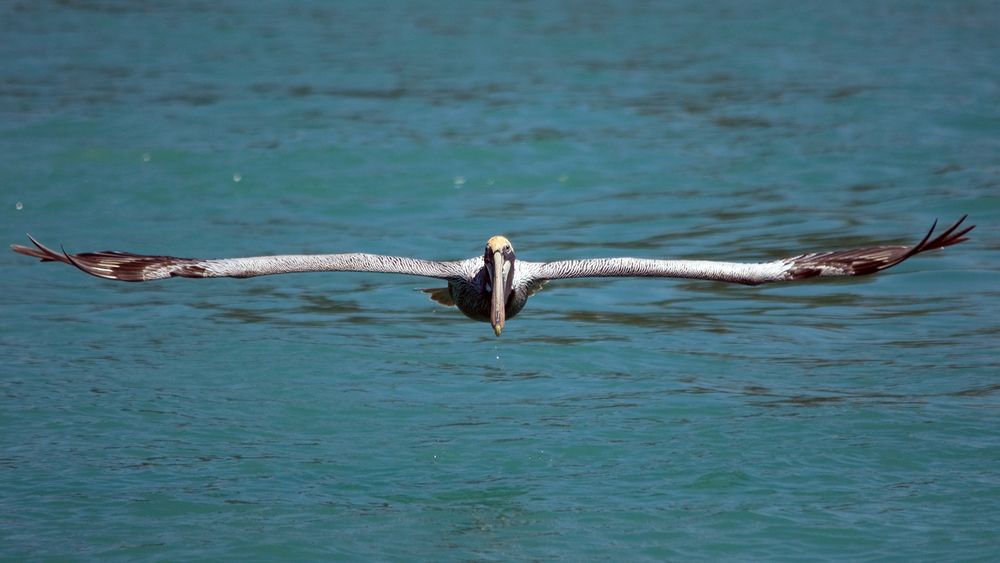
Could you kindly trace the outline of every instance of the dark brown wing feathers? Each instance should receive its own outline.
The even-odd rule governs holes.
[[[892,267],[921,252],[942,248],[966,241],[969,238],[964,236],[976,226],[972,225],[958,230],[968,215],[964,216],[935,238],[931,238],[937,225],[936,220],[924,238],[914,246],[880,246],[860,248],[842,251],[822,252],[803,255],[789,259],[790,267],[787,272],[787,280],[797,280],[826,274],[855,275],[868,275]]]
[[[38,258],[42,261],[57,261],[72,265],[87,273],[101,278],[135,282],[147,280],[145,273],[148,269],[176,266],[182,266],[174,275],[189,277],[201,277],[205,269],[197,264],[197,260],[165,256],[151,256],[115,251],[105,251],[89,253],[69,254],[64,250],[57,252],[47,247],[28,235],[35,248],[15,244],[10,247],[16,252]]]

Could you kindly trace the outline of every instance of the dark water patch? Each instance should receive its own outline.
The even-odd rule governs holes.
[[[730,73],[722,72],[714,72],[706,75],[698,75],[687,78],[687,82],[704,85],[713,85],[730,83],[738,79],[736,76]]]
[[[940,176],[956,172],[960,172],[964,170],[962,166],[956,163],[950,163],[943,165],[936,168],[931,172],[931,174]]]
[[[980,397],[989,396],[994,394],[1000,392],[1000,384],[992,384],[994,385],[989,385],[962,390],[946,394],[947,396],[966,397]]]
[[[845,404],[857,405],[867,403],[894,405],[925,404],[936,399],[952,397],[988,397],[1000,392],[1000,384],[977,387],[955,391],[936,393],[923,393],[909,394],[878,392],[866,392],[808,395],[802,394],[782,396],[775,393],[767,394],[778,398],[767,401],[750,401],[751,405],[763,407],[796,406],[803,407],[818,407],[830,405]],[[749,397],[757,396],[757,393],[747,393]]]
[[[396,87],[397,88],[377,89],[353,88],[337,88],[327,89],[322,92],[326,95],[332,97],[347,98],[353,98],[373,100],[396,100],[412,94],[407,89]]]
[[[672,115],[682,108],[686,108],[691,102],[682,101],[676,94],[668,92],[657,92],[657,93],[631,99],[626,102],[628,107],[634,110],[639,116],[654,117],[660,117]],[[689,113],[699,113],[697,111]]]
[[[287,94],[292,97],[308,97],[314,95],[315,91],[312,86],[306,85],[298,85],[288,87]]]
[[[918,349],[935,347],[946,348],[954,343],[953,339],[920,338],[922,339],[904,340],[891,340],[885,341],[882,345],[896,348],[907,349]]]
[[[680,109],[684,112],[696,116],[700,116],[704,114],[707,114],[714,109],[712,105],[696,100],[685,100],[680,103]]]
[[[464,421],[453,422],[432,426],[429,428],[440,428],[455,427],[472,426],[470,427],[488,425],[492,423],[488,421],[476,420],[462,420]]]
[[[725,128],[734,128],[738,129],[753,128],[769,128],[773,126],[772,122],[762,118],[747,116],[726,116],[713,119],[714,123],[719,126]]]
[[[533,142],[540,142],[564,140],[570,137],[569,133],[553,128],[534,128],[526,132],[513,134],[508,141],[514,143]]]
[[[830,100],[840,100],[854,97],[863,93],[870,88],[862,86],[843,86],[837,88],[828,94],[827,98]]]
[[[859,183],[850,185],[847,189],[852,192],[860,194],[863,193],[875,192],[882,189],[885,189],[885,186],[873,183]]]
[[[0,85],[0,97],[5,98],[9,98],[15,100],[30,100],[40,98],[43,94],[43,89],[37,86],[30,84],[20,84],[4,83]]]
[[[702,330],[715,333],[726,333],[732,331],[723,320],[705,314],[679,314],[675,312],[664,311],[653,313],[632,313],[603,310],[576,310],[568,312],[561,312],[545,311],[546,317],[554,317],[563,322],[587,324],[628,326],[650,329],[677,331],[686,330]]]
[[[562,346],[570,346],[582,344],[607,342],[608,341],[625,341],[628,339],[623,336],[617,336],[597,335],[589,337],[581,336],[568,336],[543,335],[524,338],[523,341],[527,343],[541,343],[549,345]]]
[[[743,387],[743,392],[747,395],[753,395],[762,396],[771,395],[774,393],[770,388],[758,385],[747,385]]]
[[[363,308],[355,302],[329,298],[321,295],[304,295],[299,297],[309,305],[297,307],[294,312],[329,315],[360,312]]]
[[[673,57],[661,55],[655,56],[606,60],[588,60],[575,63],[585,70],[591,72],[604,72],[625,73],[670,71],[683,69],[705,60],[706,57],[685,55]]]
[[[266,297],[288,297],[288,292],[278,285],[270,284],[251,284],[246,284],[239,288],[240,293],[253,298]]]
[[[133,13],[149,13],[151,6],[142,2],[135,3],[112,0],[56,0],[55,2],[59,7],[84,12],[90,12],[111,15],[119,15]]]
[[[384,320],[376,317],[357,314],[342,319],[341,322],[346,324],[369,325],[375,325],[384,322]]]
[[[767,402],[761,403],[761,406],[765,406],[790,405],[806,407],[814,407],[843,402],[846,397],[836,396],[794,396]]]
[[[220,101],[220,95],[212,88],[193,88],[186,91],[176,92],[163,96],[159,97],[155,100],[159,103],[188,105],[191,106],[207,106],[215,104]]]
[[[371,317],[342,317],[343,314],[353,312],[352,308],[338,308],[338,313],[333,313],[320,307],[280,308],[243,308],[231,306],[216,306],[211,307],[215,312],[208,314],[207,318],[216,322],[228,323],[233,322],[251,324],[270,325],[287,328],[291,327],[316,328],[328,326],[332,322],[349,323],[376,322]],[[338,314],[336,318],[307,318],[296,317],[297,313],[311,316],[317,314],[323,315]]]
[[[551,373],[538,370],[511,371],[502,367],[492,366],[486,368],[486,379],[490,381],[521,381],[542,380],[554,378]],[[489,342],[490,337],[484,337],[483,341]],[[501,354],[499,362],[503,360],[503,355]]]

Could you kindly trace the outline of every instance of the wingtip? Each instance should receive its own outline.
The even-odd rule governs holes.
[[[968,214],[965,214],[939,235],[929,242],[923,241],[918,247],[920,251],[936,249],[954,245],[970,239],[965,235],[975,228],[976,225],[970,225],[960,229],[964,222],[968,218]]]
[[[914,248],[916,249],[923,248],[933,235],[937,227],[939,219],[935,218],[930,228],[924,237]]]
[[[41,243],[36,239],[29,234],[25,233],[27,237],[36,248],[40,251],[48,255],[52,255],[56,254],[56,253]]]
[[[969,214],[965,214],[937,236],[933,236],[939,220],[935,219],[930,229],[920,242],[913,246],[893,264],[898,263],[914,255],[930,250],[940,249],[960,243],[970,239],[965,235],[975,228],[975,225],[971,225],[959,230],[959,228],[967,218]]]
[[[21,244],[13,243],[9,245],[11,249],[17,252],[24,253],[17,249],[27,249],[29,248]],[[33,240],[30,234],[26,233],[25,234],[29,240]]]
[[[52,251],[46,247],[28,233],[25,233],[27,237],[35,247],[42,251],[48,253]]]
[[[55,253],[40,243],[29,234],[26,233],[27,238],[31,241],[35,248],[19,244],[11,244],[10,247],[14,252],[39,259],[42,261],[61,261],[61,258]]]

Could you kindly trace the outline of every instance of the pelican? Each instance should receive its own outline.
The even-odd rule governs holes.
[[[135,282],[156,280],[171,277],[207,278],[214,277],[244,278],[277,274],[342,271],[405,274],[446,280],[447,287],[423,289],[433,300],[446,306],[454,306],[471,319],[490,323],[498,338],[507,320],[517,315],[531,296],[550,280],[591,277],[646,277],[700,279],[751,285],[802,280],[807,278],[869,275],[894,266],[919,253],[949,246],[968,240],[965,235],[976,226],[961,227],[966,215],[932,239],[937,224],[936,220],[922,240],[913,246],[878,245],[838,251],[813,252],[767,262],[752,263],[699,260],[675,260],[622,257],[539,262],[516,260],[512,244],[506,237],[498,235],[487,240],[483,256],[456,261],[434,261],[414,258],[363,253],[259,256],[237,258],[203,259],[148,255],[114,251],[73,254],[51,250],[28,235],[35,248],[14,244],[13,251],[49,262],[63,262],[94,276],[106,279]]]

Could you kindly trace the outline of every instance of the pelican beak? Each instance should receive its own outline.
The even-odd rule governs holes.
[[[498,250],[493,252],[493,265],[492,269],[493,279],[491,280],[492,286],[491,310],[490,314],[491,320],[491,324],[497,337],[499,337],[503,328],[506,316],[505,307],[506,299],[510,289],[507,282],[507,273],[511,267],[506,261],[502,253]]]

